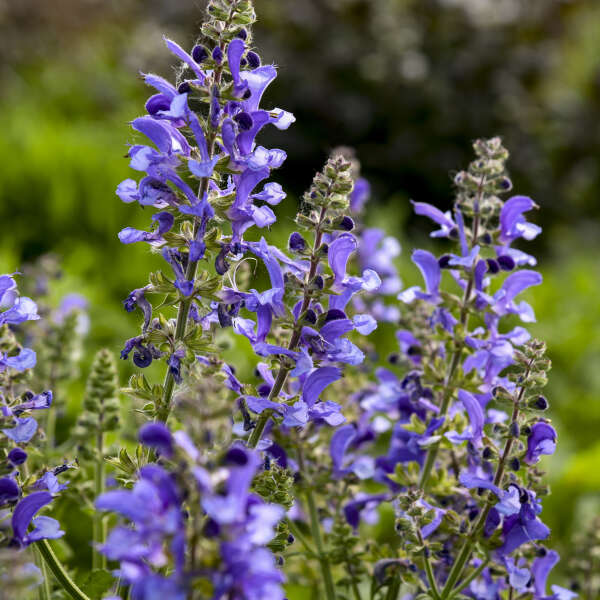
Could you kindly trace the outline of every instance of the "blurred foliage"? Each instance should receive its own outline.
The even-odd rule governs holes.
[[[367,219],[399,237],[405,247],[400,266],[408,283],[417,276],[409,260],[410,247],[423,244],[429,224],[410,215],[408,197],[448,207],[451,197],[450,175],[469,160],[471,139],[499,134],[512,153],[509,167],[517,192],[531,195],[542,208],[536,218],[546,229],[537,248],[545,283],[530,296],[539,320],[533,334],[547,340],[554,365],[548,394],[560,441],[558,455],[545,460],[555,491],[545,503],[544,517],[553,528],[552,543],[567,554],[574,531],[591,522],[600,505],[600,443],[600,275],[598,238],[600,177],[600,3],[592,0],[255,0],[260,20],[254,36],[264,60],[280,65],[280,77],[268,92],[268,103],[293,111],[298,120],[285,136],[266,131],[264,144],[282,145],[289,159],[277,176],[289,192],[275,235],[282,242],[290,229],[296,201],[329,149],[341,143],[354,146],[376,193]],[[113,193],[117,184],[130,174],[125,157],[126,144],[134,139],[127,122],[141,113],[147,92],[136,73],[149,69],[169,77],[172,62],[160,39],[162,31],[189,46],[196,36],[203,3],[156,0],[0,0],[0,103],[2,184],[0,188],[0,269],[9,273],[50,250],[61,257],[64,276],[51,289],[55,299],[73,290],[89,298],[92,328],[86,342],[81,379],[67,386],[68,412],[59,425],[59,433],[76,420],[91,359],[102,345],[117,353],[123,340],[137,332],[137,316],[126,314],[119,303],[133,287],[139,287],[158,262],[142,245],[120,246],[116,234],[124,226],[144,226],[148,218],[140,208],[121,204]],[[72,502],[61,507],[71,547],[80,547],[86,537],[80,529],[89,525]],[[390,327],[381,327],[373,340],[382,355],[395,349]],[[247,351],[242,344],[227,351],[249,373]],[[73,568],[90,557],[88,548],[66,557]],[[120,363],[122,384],[132,368]]]

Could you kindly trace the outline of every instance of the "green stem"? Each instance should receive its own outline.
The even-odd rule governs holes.
[[[395,576],[391,584],[389,585],[385,600],[397,600],[400,589],[401,583],[399,577]]]
[[[464,340],[461,340],[453,352],[451,358],[447,374],[444,383],[444,393],[440,410],[439,417],[445,417],[447,413],[454,394],[454,389],[452,384],[456,370],[460,362],[464,344]],[[419,484],[420,490],[425,490],[441,444],[441,439],[429,448],[421,474]],[[468,324],[468,306],[473,288],[474,282],[474,269],[470,270],[468,279],[463,298],[460,315],[460,323],[465,330]],[[476,243],[478,235],[480,215],[477,211],[474,217],[472,233],[471,249]],[[479,195],[480,197],[484,181],[482,180],[479,187],[480,190]]]
[[[450,598],[451,598],[465,588],[473,581],[479,576],[489,563],[489,559],[486,559],[467,577],[456,585],[452,591]]]
[[[305,289],[302,304],[299,313],[302,316],[309,307],[311,299],[309,287],[310,283],[316,275],[319,259],[317,252],[321,244],[323,232],[320,230],[327,211],[325,205],[321,210],[315,234],[315,240],[310,260],[310,267],[305,282]],[[262,436],[265,427],[272,414],[273,410],[265,410],[261,414],[248,440],[248,447],[255,448]],[[289,367],[281,366],[278,371],[274,384],[268,397],[269,400],[275,401],[284,385],[290,370]],[[294,329],[288,345],[288,350],[294,350],[300,341],[302,329],[302,323],[298,322]]]
[[[295,538],[299,540],[306,550],[310,556],[317,557],[317,553],[315,551],[310,545],[304,536],[301,531],[291,519],[287,519],[288,527]]]
[[[431,592],[433,593],[435,600],[439,600],[440,596],[435,577],[432,567],[430,559],[429,549],[425,545],[423,537],[420,530],[417,528],[419,543],[424,546],[422,551],[425,570]]]
[[[92,565],[93,569],[106,569],[107,562],[106,557],[97,550],[97,546],[105,544],[107,529],[106,516],[99,511],[95,511],[93,519],[93,548]],[[104,450],[104,435],[101,429],[97,432],[97,455],[95,467],[95,497],[97,498],[105,492],[105,473]],[[102,426],[102,420],[99,425]]]
[[[456,560],[453,565],[443,589],[441,595],[442,600],[446,600],[451,594],[453,588],[459,579],[472,553],[473,546],[484,527],[490,511],[494,503],[489,501],[489,496],[488,501],[475,523],[471,532],[465,541]],[[495,486],[501,487],[502,481],[504,474],[506,462],[510,454],[514,439],[510,433],[497,467],[493,482]],[[532,358],[527,368],[518,396],[514,401],[512,417],[510,422],[516,422],[519,416],[520,404],[524,394],[526,384],[533,361]]]
[[[358,585],[353,573],[352,572],[350,564],[347,563],[347,569],[348,569],[351,580],[351,584],[355,600],[362,600],[362,597],[359,590]]]
[[[317,549],[319,562],[324,583],[325,593],[327,600],[335,600],[336,598],[334,585],[329,560],[325,554],[323,542],[321,534],[318,513],[312,492],[309,488],[305,495],[309,512],[311,533]]]
[[[311,487],[308,487],[305,492],[305,496],[309,514],[310,526],[311,534],[317,550],[317,556],[321,569],[325,590],[325,595],[327,600],[336,600],[335,588],[331,571],[331,566],[328,558],[325,552],[323,540],[321,534],[320,524],[316,505]],[[297,445],[299,471],[302,474],[306,474],[304,459],[300,444]]]
[[[80,589],[69,576],[64,567],[54,553],[48,540],[44,539],[36,543],[36,547],[42,556],[45,562],[52,572],[59,583],[68,595],[75,600],[91,600]]]
[[[46,564],[44,561],[38,548],[34,548],[35,560],[36,565],[38,566],[42,574],[43,581],[37,588],[39,600],[51,600],[51,591]]]

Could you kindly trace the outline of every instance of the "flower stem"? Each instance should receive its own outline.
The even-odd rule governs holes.
[[[87,595],[83,593],[70,577],[62,564],[56,556],[47,539],[43,539],[36,543],[36,547],[42,556],[45,562],[52,572],[59,583],[68,595],[75,600],[90,600]]]
[[[40,549],[34,548],[35,559],[35,563],[39,568],[41,572],[43,579],[42,583],[37,588],[38,592],[38,596],[39,600],[51,600],[51,591],[46,564],[43,559],[39,550]]]
[[[97,550],[97,546],[105,543],[107,530],[106,523],[106,517],[99,511],[95,511],[93,519],[93,548],[92,565],[93,569],[105,569],[107,564],[106,557]],[[95,497],[98,498],[105,490],[105,474],[104,451],[104,434],[101,428],[102,420],[97,434],[96,445],[97,455],[95,463]]]
[[[310,260],[310,267],[305,282],[305,287],[302,304],[299,313],[302,316],[309,307],[311,299],[311,295],[309,286],[316,274],[319,261],[319,257],[317,253],[322,241],[323,234],[321,227],[327,211],[325,205],[321,210],[315,233],[315,240]],[[248,441],[249,448],[255,448],[261,438],[265,427],[269,419],[272,414],[272,410],[264,410],[260,415]],[[275,401],[284,385],[288,375],[290,368],[281,365],[278,371],[274,384],[268,397],[269,401]],[[300,341],[302,329],[302,323],[298,322],[295,327],[288,344],[288,350],[294,350]]]
[[[471,532],[466,539],[457,558],[454,563],[441,593],[442,600],[448,599],[451,595],[451,591],[462,574],[463,570],[471,555],[473,546],[484,527],[488,516],[493,504],[488,499],[488,502],[480,514]],[[506,463],[511,451],[514,439],[510,434],[506,441],[505,446],[496,470],[493,482],[495,486],[501,487],[502,481],[504,474]],[[531,359],[527,368],[518,396],[514,401],[512,417],[510,422],[516,422],[519,416],[520,404],[524,394],[525,388],[525,384],[528,379],[533,360]]]
[[[325,552],[317,509],[311,486],[306,488],[305,495],[309,515],[311,535],[315,544],[317,552],[317,557],[320,565],[325,591],[325,596],[327,600],[336,600],[335,588],[331,571],[331,566],[328,558]],[[300,473],[306,474],[303,454],[300,445],[297,445],[298,457],[298,464]]]
[[[452,591],[450,598],[457,594],[462,590],[466,588],[469,584],[479,576],[489,563],[489,559],[486,559],[467,577],[456,585]]]
[[[166,423],[170,414],[172,397],[175,384],[174,376],[168,367],[164,381],[161,403],[157,411],[156,419]],[[174,347],[185,335],[189,312],[192,300],[187,298],[182,298],[179,304],[174,339]],[[186,280],[191,281],[195,280],[198,263],[200,261],[188,261],[185,272],[185,276]],[[216,131],[212,129],[209,136],[207,147],[209,161],[214,154],[216,138]],[[201,179],[198,193],[198,197],[201,201],[208,189],[209,177],[205,177]],[[222,73],[222,67],[218,67],[215,73],[215,87],[219,85]],[[200,225],[196,217],[194,217],[194,238],[196,237]],[[208,122],[212,123],[212,118],[209,117]]]
[[[453,352],[446,377],[444,383],[444,393],[438,417],[445,417],[447,413],[454,394],[454,389],[452,384],[456,370],[460,362],[464,344],[464,340],[460,340]],[[441,442],[441,440],[429,447],[419,481],[419,489],[425,490],[434,465]],[[468,279],[463,298],[460,315],[460,323],[465,330],[468,324],[468,306],[473,288],[474,282],[474,269],[472,268],[469,273]],[[476,212],[473,220],[471,249],[476,243],[478,234],[480,217],[479,212]],[[481,190],[485,181],[482,179],[479,187],[481,196]]]
[[[430,559],[429,549],[424,545],[425,543],[421,532],[418,528],[417,530],[419,542],[423,546],[423,558],[425,570],[430,589],[433,594],[435,600],[439,600],[440,596]]]

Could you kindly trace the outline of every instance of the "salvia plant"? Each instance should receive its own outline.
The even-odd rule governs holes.
[[[535,317],[521,292],[542,283],[535,258],[517,247],[541,233],[525,215],[537,207],[530,197],[506,194],[513,188],[505,168],[508,154],[499,138],[475,141],[473,162],[454,176],[455,200],[449,212],[417,200],[413,211],[435,223],[432,237],[445,247],[441,256],[420,248],[410,256],[423,278],[422,286],[404,287],[393,262],[400,252],[399,240],[363,222],[370,190],[350,149],[335,149],[304,192],[286,247],[275,245],[268,229],[277,222],[273,208],[287,196],[271,175],[286,159],[285,151],[259,145],[262,127],[288,128],[296,119],[282,108],[264,108],[263,94],[276,77],[276,66],[263,63],[252,42],[253,6],[249,0],[210,0],[198,42],[187,51],[169,38],[164,41],[178,63],[175,82],[147,72],[141,77],[152,90],[143,115],[131,121],[136,141],[127,149],[131,168],[140,174],[117,185],[119,199],[146,208],[148,230],[126,227],[117,235],[123,244],[144,242],[165,261],[162,269],[149,273],[124,300],[124,309],[141,320],[138,335],[124,341],[119,355],[138,369],[120,391],[113,348],[100,351],[94,359],[79,413],[66,440],[56,440],[53,390],[77,375],[77,348],[86,329],[85,300],[69,295],[56,309],[18,294],[18,274],[0,276],[0,381],[2,400],[0,448],[1,584],[7,598],[150,599],[281,600],[288,596],[331,600],[570,599],[577,593],[546,581],[559,556],[547,546],[551,530],[543,523],[542,502],[549,491],[538,461],[555,450],[557,434],[546,414],[549,404],[543,392],[550,366],[544,342],[532,338],[526,327]],[[92,557],[88,571],[69,574],[61,561],[66,548],[50,541],[65,535],[56,517],[63,502],[79,503],[90,517],[87,547]],[[379,325],[395,331],[397,349],[384,364],[369,336]],[[576,566],[588,579],[597,561],[597,534],[585,538],[591,555]],[[43,297],[49,267],[30,270],[30,288]]]

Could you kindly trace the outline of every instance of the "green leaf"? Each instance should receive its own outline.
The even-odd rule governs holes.
[[[100,569],[92,570],[81,585],[82,591],[93,600],[101,600],[105,593],[110,589],[114,582],[114,577],[108,570]]]

